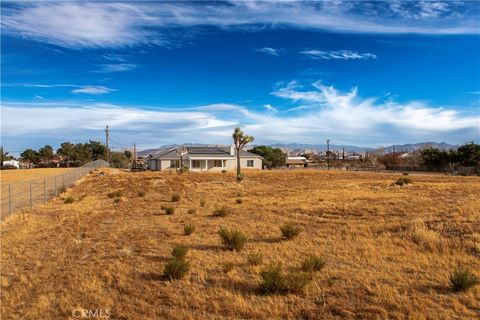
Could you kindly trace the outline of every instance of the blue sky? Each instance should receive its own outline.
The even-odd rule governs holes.
[[[107,123],[112,131],[112,145],[123,148],[137,142],[141,149],[173,143],[229,143],[233,127],[240,126],[259,143],[323,143],[328,137],[333,143],[374,147],[400,143],[427,141],[444,141],[455,144],[479,139],[480,113],[480,4],[476,2],[404,1],[362,2],[348,1],[322,2],[278,1],[196,2],[72,2],[3,2],[2,7],[2,59],[1,64],[2,144],[9,150],[16,151],[65,141],[80,142],[92,139],[103,139],[103,128]]]

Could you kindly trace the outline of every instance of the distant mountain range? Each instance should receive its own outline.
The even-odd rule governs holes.
[[[306,144],[294,143],[286,144],[278,143],[269,145],[272,147],[279,148],[286,153],[290,155],[298,155],[308,153],[321,153],[327,150],[327,144]],[[422,142],[413,144],[393,145],[382,148],[386,152],[401,151],[409,152],[426,148],[437,148],[443,150],[455,149],[458,147],[444,142],[439,143],[435,142]],[[176,144],[162,146],[158,148],[146,149],[138,152],[138,156],[144,156],[177,147],[182,146],[222,146],[224,145],[212,144],[187,143],[180,145],[174,145]],[[346,153],[363,153],[369,151],[377,150],[379,148],[373,148],[357,146],[337,145],[330,145],[330,150],[336,152],[342,152],[344,148]],[[255,145],[250,146],[254,147]]]

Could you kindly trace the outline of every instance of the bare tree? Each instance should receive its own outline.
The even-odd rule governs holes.
[[[255,137],[251,136],[245,135],[241,129],[242,128],[236,127],[232,136],[233,138],[235,148],[236,152],[237,162],[237,180],[240,181],[242,180],[241,170],[240,155],[241,150],[249,143],[253,142]]]

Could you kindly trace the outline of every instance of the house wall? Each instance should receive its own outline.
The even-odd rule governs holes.
[[[236,170],[237,159],[230,159],[225,161],[225,167],[213,167],[213,160],[207,160],[207,164],[206,162],[200,159],[200,168],[190,168],[190,171],[196,172],[197,171],[220,171],[224,170],[231,171]],[[170,168],[170,160],[165,160],[149,159],[148,164],[149,170],[157,171],[172,170],[177,168]],[[254,169],[261,170],[262,168],[262,159],[253,157],[251,158],[241,158],[241,166],[242,170]],[[255,166],[251,167],[247,167],[247,160],[253,160]],[[188,167],[190,166],[190,160],[184,160],[184,165]]]

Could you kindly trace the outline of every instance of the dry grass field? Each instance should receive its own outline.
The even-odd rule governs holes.
[[[10,183],[14,183],[20,181],[33,179],[37,178],[41,178],[46,176],[57,175],[65,173],[71,170],[71,168],[37,168],[33,169],[28,169],[8,170],[4,170],[0,171],[1,183],[3,184]]]
[[[409,175],[414,182],[403,187],[392,184],[401,174],[312,171],[308,170],[245,172],[245,182],[235,183],[233,174],[211,173],[200,174],[150,173],[133,173],[110,169],[94,171],[61,197],[73,197],[74,203],[66,204],[60,197],[28,213],[15,215],[1,223],[2,319],[75,319],[74,309],[109,310],[110,319],[476,319],[480,317],[480,286],[461,293],[452,292],[448,285],[450,273],[457,268],[467,268],[480,275],[480,178],[431,175]],[[286,272],[298,273],[301,263],[311,253],[325,258],[326,266],[314,274],[303,292],[286,294],[263,294],[258,290],[261,272],[270,262],[282,262]],[[181,243],[189,248],[190,272],[183,280],[164,281],[162,273],[173,246]],[[245,247],[241,252],[224,250],[217,233],[220,226],[239,229],[249,237]],[[293,240],[282,240],[279,227],[288,221],[301,225],[302,232]],[[257,266],[250,265],[246,258],[253,253],[261,254],[264,260]],[[214,210],[225,207],[231,212],[225,217],[213,217]],[[185,224],[195,224],[195,231],[189,236],[184,235]],[[175,207],[174,213],[167,216],[163,207]],[[180,201],[172,202],[172,193],[180,193]],[[117,191],[120,197],[110,199],[106,194]]]

